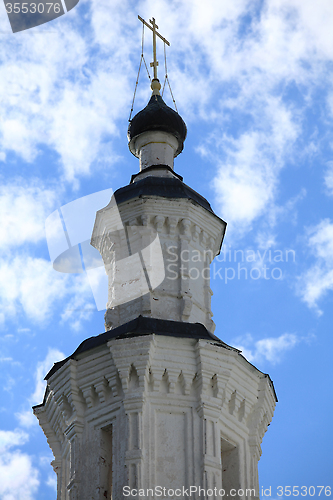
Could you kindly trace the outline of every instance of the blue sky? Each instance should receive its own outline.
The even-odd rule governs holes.
[[[73,200],[109,188],[116,189],[128,183],[132,174],[138,172],[138,161],[128,150],[126,133],[140,55],[142,27],[136,16],[155,17],[161,33],[172,43],[168,51],[168,72],[178,109],[189,130],[183,153],[175,160],[175,168],[185,182],[208,199],[218,215],[228,222],[223,253],[212,267],[213,309],[217,335],[224,341],[242,349],[245,356],[273,379],[279,400],[273,421],[264,437],[259,472],[260,485],[272,488],[271,498],[278,498],[277,486],[332,486],[332,418],[333,220],[333,8],[331,0],[281,0],[259,1],[227,0],[81,1],[71,12],[43,26],[12,34],[4,5],[0,5],[1,60],[0,69],[0,220],[0,498],[6,500],[55,499],[55,476],[49,463],[53,459],[43,434],[31,412],[31,405],[42,402],[44,387],[43,378],[54,362],[72,353],[83,339],[104,332],[103,311],[98,311],[85,274],[61,274],[52,269],[45,234],[45,219],[54,211]],[[142,71],[135,104],[135,113],[147,103],[150,94],[147,76]],[[151,38],[146,31],[145,58],[151,61]],[[163,73],[163,45],[158,46],[161,80]],[[164,100],[173,105],[168,92]]]

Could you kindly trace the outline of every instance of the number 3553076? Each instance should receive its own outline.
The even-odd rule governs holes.
[[[60,3],[37,3],[39,4],[33,3],[8,3],[4,6],[6,6],[6,10],[8,14],[15,13],[29,13],[33,14],[38,12],[39,14],[46,13],[48,14],[52,12],[56,13],[60,13],[61,9]]]

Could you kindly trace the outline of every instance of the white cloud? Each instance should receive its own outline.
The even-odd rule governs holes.
[[[321,221],[318,225],[308,230],[306,235],[308,247],[310,251],[315,257],[315,263],[298,278],[297,287],[297,291],[300,297],[306,302],[309,307],[314,309],[318,314],[322,313],[318,305],[319,300],[326,295],[328,291],[333,290],[333,221],[326,219]]]
[[[7,372],[6,376],[5,381],[2,386],[3,390],[11,394],[13,393],[13,389],[17,383],[17,379],[12,378]]]
[[[229,223],[235,223],[240,229],[250,225],[253,220],[261,214],[266,206],[273,198],[276,179],[271,165],[266,163],[264,158],[260,158],[260,151],[264,146],[263,142],[266,139],[258,133],[246,133],[238,140],[229,140],[229,147],[227,151],[227,158],[225,162],[220,162],[218,173],[214,181],[214,185],[216,193],[216,200],[220,207],[220,211]]]
[[[0,498],[4,500],[34,500],[39,484],[38,473],[37,469],[33,467],[32,461],[32,457],[17,450],[11,450],[11,448],[24,445],[28,440],[28,435],[24,432],[20,430],[10,431],[6,431],[0,430]]]
[[[0,353],[0,364],[3,363],[5,363],[10,366],[20,367],[22,366],[21,362],[15,360],[10,356],[6,356],[2,355],[1,350]]]
[[[21,179],[15,179],[17,181],[1,185],[0,190],[0,207],[1,221],[0,244],[0,250],[6,250],[11,247],[18,246],[28,243],[37,243],[45,238],[45,220],[51,211],[54,205],[56,197],[55,192],[42,186],[40,181],[27,184]]]
[[[65,358],[65,354],[57,349],[49,348],[47,355],[44,360],[38,363],[36,368],[35,377],[36,385],[35,390],[31,397],[31,404],[37,404],[43,399],[46,383],[44,380],[46,374],[52,367],[54,363],[61,360]]]
[[[197,70],[205,64],[204,76],[200,81],[207,83],[203,86],[197,85],[196,100],[201,102],[204,95],[212,95],[219,89],[221,101],[238,102],[241,96],[252,95],[256,102],[264,101],[268,91],[273,91],[272,95],[284,94],[285,87],[277,88],[278,83],[295,82],[306,86],[320,81],[323,76],[327,79],[322,64],[332,59],[331,7],[328,0],[319,1],[316,5],[316,13],[312,17],[313,5],[310,1],[286,0],[269,1],[261,5],[246,1],[234,1],[231,5],[217,1],[208,2],[210,3],[179,1],[174,12],[170,11],[170,3],[165,1],[154,3],[155,17],[163,20],[162,24],[164,36],[170,39],[172,48],[172,60],[177,59],[183,78],[177,77],[176,92],[187,105],[188,84],[195,82],[202,71]],[[143,12],[151,12],[153,2],[149,1],[141,3]],[[216,107],[218,101],[214,100],[213,106]],[[170,61],[170,67],[177,66]],[[216,85],[224,82],[226,86]],[[172,44],[173,40],[177,40],[177,44]],[[190,102],[193,97],[190,91]]]
[[[53,308],[61,302],[65,297],[71,300],[75,297],[80,297],[80,302],[87,304],[81,307],[86,307],[91,304],[91,292],[87,278],[85,274],[75,275],[65,274],[56,272],[49,261],[41,258],[35,258],[21,254],[14,255],[16,256],[11,255],[11,259],[5,258],[0,258],[0,301],[3,312],[7,318],[15,316],[24,313],[29,319],[40,323],[44,323],[50,319],[53,313]]]
[[[50,471],[50,463],[53,461],[54,457],[51,451],[52,450],[50,450],[48,455],[39,456],[39,460],[40,466],[42,470],[41,473],[44,481],[46,485],[52,489],[52,490],[57,491],[57,476],[55,472],[54,471]]]
[[[107,135],[119,135],[114,119],[119,116],[124,109],[125,99],[118,97],[124,95],[121,88],[127,84],[121,76],[117,81],[113,81],[112,75],[99,69],[96,75],[90,75],[90,84],[86,90],[81,84],[67,84],[62,93],[61,99],[52,107],[53,121],[50,126],[49,133],[49,145],[55,148],[62,157],[65,167],[65,178],[72,183],[79,175],[87,175],[91,164],[98,156],[102,143],[102,139]]]
[[[328,291],[333,291],[333,270],[327,270],[325,264],[323,267],[321,264],[313,266],[300,277],[297,288],[298,293],[311,309],[312,307],[320,316],[323,311],[319,308],[318,303]]]
[[[28,401],[29,409],[19,412],[15,415],[18,419],[21,426],[24,427],[30,427],[38,423],[36,418],[32,412],[31,407],[42,402],[46,386],[46,382],[44,378],[47,373],[52,367],[54,363],[61,360],[65,358],[65,354],[57,349],[49,348],[47,355],[43,361],[38,362],[35,372],[35,389],[32,395],[30,396]]]
[[[280,172],[291,153],[293,144],[301,132],[301,110],[293,109],[283,97],[283,91],[277,93],[277,85],[283,88],[294,79],[290,72],[280,70],[286,66],[276,59],[290,57],[290,51],[286,54],[278,44],[286,44],[286,37],[282,30],[288,30],[288,22],[276,12],[269,30],[265,25],[265,13],[261,17],[260,23],[241,47],[236,42],[240,36],[234,33],[234,47],[230,46],[230,53],[224,54],[221,50],[221,55],[224,59],[223,63],[233,68],[235,74],[226,73],[225,67],[218,77],[214,73],[214,78],[227,81],[229,77],[237,78],[237,85],[231,85],[224,88],[222,80],[219,85],[223,92],[215,106],[215,116],[212,114],[212,127],[218,121],[218,127],[208,140],[203,141],[198,150],[218,166],[217,174],[213,182],[219,211],[228,222],[242,234],[250,229],[253,221],[269,211],[273,212]],[[274,41],[281,53],[276,54],[266,46]],[[281,30],[279,38],[269,36],[270,29]],[[227,132],[231,128],[235,116],[237,133]],[[241,13],[234,21],[239,26]]]
[[[178,2],[174,16],[166,20],[163,15],[169,8],[166,2],[159,2],[158,7],[166,35],[180,43],[171,47],[173,63],[168,62],[173,70],[168,72],[176,76],[174,90],[180,107],[191,121],[205,120],[211,131],[204,136],[198,149],[206,155],[217,168],[214,184],[220,214],[230,223],[229,228],[237,226],[241,234],[249,230],[253,221],[268,212],[274,212],[280,173],[288,160],[302,155],[303,151],[297,151],[296,141],[303,133],[302,124],[306,119],[304,111],[312,105],[312,93],[325,82],[326,89],[333,88],[327,68],[333,58],[331,20],[332,22],[331,4],[326,0],[318,1],[313,17],[313,2],[275,0],[256,7],[252,2],[233,2],[231,7],[225,3],[213,2],[206,6],[200,2]],[[296,89],[296,98],[288,96],[290,89]],[[142,3],[147,12],[151,6],[151,1]],[[297,100],[297,90],[301,98]]]
[[[106,136],[118,136],[118,130],[115,124],[116,119],[127,114],[126,110],[131,94],[128,83],[128,70],[131,66],[125,34],[120,28],[121,38],[114,37],[104,53],[105,47],[92,40],[91,24],[96,17],[95,12],[102,13],[103,5],[96,4],[87,6],[92,8],[92,15],[85,15],[87,29],[82,32],[82,20],[75,12],[61,18],[61,22],[52,22],[52,30],[33,29],[6,39],[1,56],[0,75],[0,94],[7,98],[0,101],[0,108],[2,119],[0,126],[1,135],[0,144],[3,150],[3,160],[6,152],[13,151],[27,162],[33,162],[38,155],[41,143],[54,150],[59,154],[64,179],[74,183],[80,175],[87,175],[92,162],[98,158],[99,149],[104,149],[103,142]],[[110,33],[114,31],[116,21],[112,18],[107,26]],[[114,18],[115,10],[105,3],[104,7]],[[109,154],[109,160],[114,160]]]
[[[249,334],[243,337],[236,338],[233,342],[234,346],[241,350],[246,359],[251,362],[260,362],[267,361],[273,364],[276,364],[280,362],[284,353],[289,350],[295,347],[301,340],[305,340],[299,338],[294,334],[285,333],[278,337],[271,337],[262,339],[258,341],[254,341],[253,337]]]
[[[27,183],[17,177],[14,181],[0,186],[0,209],[2,224],[2,230],[0,236],[0,301],[1,307],[0,322],[3,326],[8,319],[23,313],[31,320],[41,323],[48,321],[52,315],[54,307],[66,297],[69,309],[78,309],[79,311],[64,313],[61,320],[68,320],[73,328],[77,330],[83,320],[89,319],[95,306],[92,300],[92,294],[86,274],[77,275],[60,273],[54,270],[51,262],[46,259],[34,257],[30,255],[26,244],[36,244],[45,240],[45,220],[54,209],[58,195],[56,191],[46,188],[40,182],[34,181]]]
[[[95,304],[89,304],[84,297],[80,297],[78,294],[72,298],[67,305],[65,311],[61,314],[61,318],[62,322],[70,321],[71,327],[74,331],[79,331],[82,325],[82,321],[90,320],[92,314],[96,307]]]
[[[316,257],[322,260],[329,265],[333,265],[333,223],[330,219],[325,219],[316,226],[309,231],[310,237],[308,241],[308,245]]]
[[[265,251],[273,248],[276,247],[276,235],[274,235],[271,231],[267,231],[263,230],[264,231],[259,231],[256,236],[255,240],[258,246],[258,248]]]
[[[36,417],[35,417],[32,412],[32,408],[25,410],[23,410],[20,412],[15,413],[15,415],[19,422],[20,426],[27,428],[31,427],[38,424]],[[41,404],[42,400],[38,403]]]
[[[136,16],[136,10],[148,19],[153,11],[163,34],[171,41],[169,73],[177,100],[190,120],[202,120],[219,126],[218,134],[227,129],[235,114],[246,109],[250,119],[247,135],[225,137],[225,145],[235,149],[228,162],[224,173],[219,169],[218,179],[230,186],[237,199],[244,194],[249,213],[239,212],[235,215],[246,223],[259,215],[274,198],[278,172],[282,165],[288,144],[297,136],[297,124],[303,109],[290,110],[282,98],[288,84],[300,85],[307,105],[311,102],[311,89],[328,78],[325,64],[333,58],[331,6],[329,0],[318,0],[315,10],[310,0],[273,0],[260,6],[246,0],[223,3],[217,0],[204,4],[198,0],[191,2],[143,1],[133,10],[134,2],[117,0],[111,9],[107,0],[84,4],[90,11],[86,16],[84,30],[80,19],[82,3],[71,14],[51,23],[48,30],[39,28],[4,40],[0,70],[0,94],[7,97],[0,102],[3,153],[12,149],[28,161],[33,161],[41,144],[46,144],[60,155],[65,180],[73,183],[82,175],[89,175],[91,166],[104,148],[104,139],[118,136],[117,120],[127,116],[140,52],[141,26]],[[245,179],[237,189],[235,185],[241,176],[230,171],[232,165],[243,171],[242,152],[252,154],[253,163],[249,165],[249,175],[254,174],[248,187]],[[148,62],[151,56],[150,32],[146,37],[146,54]],[[270,130],[266,135],[260,127],[262,120],[267,124],[273,116]],[[163,48],[159,45],[160,75],[163,79]],[[273,153],[267,166],[267,152],[270,147]],[[145,91],[139,90],[138,97],[149,93],[148,84]],[[282,161],[273,172],[272,166],[278,159]],[[258,193],[265,196],[260,204],[256,199]],[[221,201],[228,208],[231,203],[227,200]]]
[[[0,458],[0,496],[2,500],[35,500],[39,482],[37,469],[33,467],[32,458],[28,455],[18,451],[4,453]]]
[[[55,472],[53,475],[49,474],[48,478],[47,479],[46,484],[55,491],[57,491],[57,478]]]
[[[216,201],[219,207],[219,211],[232,227],[236,227],[239,234],[250,230],[253,221],[265,213],[269,207],[273,210],[277,184],[280,171],[283,166],[283,157],[291,143],[297,137],[296,126],[285,108],[284,112],[278,109],[276,114],[272,109],[268,114],[267,109],[262,111],[270,117],[271,125],[267,127],[266,131],[259,131],[245,132],[237,140],[227,136],[223,136],[219,150],[225,158],[221,160],[215,152],[214,159],[218,166],[218,172],[213,182],[213,186],[216,193]]]
[[[325,184],[329,195],[333,196],[333,162],[329,162],[325,173],[324,178]]]
[[[29,437],[27,433],[21,430],[9,431],[0,430],[0,454],[4,453],[13,447],[23,445],[28,441]]]

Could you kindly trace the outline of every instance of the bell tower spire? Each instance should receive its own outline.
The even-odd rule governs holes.
[[[129,184],[117,190],[107,206],[97,212],[91,243],[102,255],[108,280],[108,299],[105,317],[105,332],[88,338],[66,359],[54,365],[46,377],[47,387],[43,402],[33,408],[54,454],[53,468],[57,474],[57,500],[112,500],[165,497],[226,498],[259,500],[258,463],[261,453],[261,441],[274,413],[276,397],[271,379],[248,362],[237,349],[226,344],[215,335],[211,309],[210,264],[220,251],[227,223],[215,214],[207,200],[184,183],[182,177],[173,171],[173,160],[182,151],[186,133],[186,125],[181,117],[164,103],[157,87],[156,37],[162,38],[153,18],[149,27],[153,31],[154,67],[153,93],[147,106],[131,120],[128,131],[129,149],[140,161],[140,171],[133,176]],[[224,335],[223,324],[217,330]]]

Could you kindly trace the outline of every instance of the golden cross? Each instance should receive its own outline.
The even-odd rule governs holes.
[[[165,43],[170,47],[170,43],[156,31],[158,27],[155,21],[155,18],[151,18],[153,19],[148,21],[153,25],[151,26],[143,19],[139,16],[138,15],[138,19],[153,32],[153,62],[150,63],[150,66],[154,68],[154,79],[157,80],[157,69],[158,63],[156,53],[156,36],[158,36]]]

